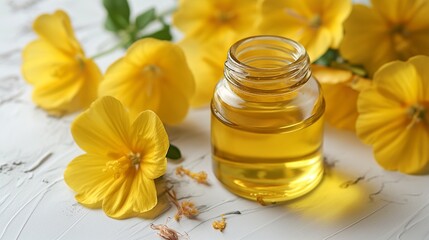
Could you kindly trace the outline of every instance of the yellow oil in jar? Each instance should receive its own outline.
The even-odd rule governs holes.
[[[301,114],[298,110],[288,112],[288,118],[292,121],[290,126],[286,121],[282,128],[264,130],[248,128],[253,125],[247,122],[246,127],[232,125],[222,119],[218,113],[212,108],[211,138],[212,144],[213,168],[217,177],[231,192],[248,199],[271,203],[289,200],[300,196],[312,190],[321,180],[323,173],[322,143],[323,135],[323,113],[314,114],[315,117],[296,123],[296,118],[301,118]],[[266,125],[270,125],[270,119],[266,119]]]

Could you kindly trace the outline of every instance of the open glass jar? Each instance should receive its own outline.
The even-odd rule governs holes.
[[[266,202],[280,202],[298,197],[312,190],[321,180],[323,173],[323,158],[322,154],[324,101],[319,84],[311,75],[309,58],[304,48],[295,41],[277,36],[262,36],[249,37],[239,41],[230,48],[225,65],[224,78],[217,85],[212,101],[211,133],[213,168],[217,177],[231,192],[248,199]]]

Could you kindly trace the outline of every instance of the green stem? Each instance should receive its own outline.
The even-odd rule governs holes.
[[[330,63],[332,67],[346,70],[350,71],[355,74],[362,77],[366,76],[367,73],[366,72],[363,68],[356,66],[351,65],[346,63],[340,63],[335,61]]]
[[[120,42],[109,49],[106,50],[96,54],[93,56],[89,58],[94,59],[95,59],[111,53],[120,48],[124,45],[125,41],[120,41]]]

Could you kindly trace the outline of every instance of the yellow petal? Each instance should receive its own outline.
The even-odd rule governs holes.
[[[359,115],[356,126],[357,134],[365,143],[372,144],[389,132],[404,128],[407,115],[406,109],[404,109],[402,104],[395,99],[386,97],[382,94],[378,92],[376,87],[372,87],[372,88],[362,91],[359,96],[358,101],[358,109]]]
[[[429,102],[429,69],[428,65],[429,61],[429,57],[427,56],[416,56],[414,57],[409,59],[408,62],[412,64],[415,68],[417,72],[421,79],[421,86],[418,90],[418,98],[420,102],[425,101]]]
[[[298,42],[301,38],[303,33],[307,30],[308,24],[308,19],[306,19],[311,17],[311,13],[303,1],[287,1],[267,0],[263,2],[262,9],[263,18],[260,27],[260,31],[264,34],[272,34],[279,35],[290,38]]]
[[[100,95],[111,95],[121,100],[125,106],[129,108],[133,119],[142,111],[149,109],[158,114],[163,122],[170,124],[174,124],[182,121],[186,114],[189,107],[189,102],[195,89],[195,85],[193,76],[188,66],[182,50],[177,46],[169,42],[153,39],[144,39],[136,42],[129,48],[125,56],[117,61],[109,67],[101,84],[100,89]],[[165,104],[167,98],[182,102],[170,104]],[[173,109],[176,104],[182,107],[178,109]],[[168,91],[169,96],[163,95]],[[167,112],[175,112],[170,114]],[[176,113],[177,115],[171,116]]]
[[[410,174],[423,173],[429,171],[429,149],[427,146],[429,142],[429,133],[426,127],[422,124],[418,124],[409,129],[404,129],[401,131],[393,131],[388,132],[378,141],[374,145],[374,153],[377,160],[384,168],[391,170],[398,170],[401,172]]]
[[[213,92],[217,83],[223,76],[223,65],[226,59],[226,55],[228,47],[216,44],[207,44],[203,45],[191,38],[187,38],[178,43],[178,44],[183,50],[186,56],[188,64],[190,67],[195,79],[195,93],[191,100],[191,106],[195,107],[199,107],[208,105],[213,95]]]
[[[263,16],[260,29],[263,33],[281,35],[292,39],[301,43],[306,48],[311,60],[314,61],[324,54],[329,47],[337,48],[343,36],[343,30],[342,23],[349,13],[351,8],[351,2],[348,0],[335,1],[329,0],[318,1],[314,0],[294,1],[279,1],[269,0],[263,2],[262,9]]]
[[[179,4],[178,10],[173,13],[172,20],[174,25],[178,27],[182,31],[187,33],[195,30],[192,29],[199,29],[203,22],[198,20],[203,19],[210,15],[211,7],[210,1],[180,1]],[[189,9],[197,9],[197,11],[192,11]]]
[[[99,82],[102,77],[100,70],[96,64],[92,59],[82,59],[83,64],[83,68],[81,73],[83,77],[83,83],[79,92],[79,96],[76,100],[78,105],[82,108],[86,109],[96,99],[98,95],[97,91],[98,91]]]
[[[121,156],[126,156],[131,150],[127,147],[130,140],[128,140],[130,124],[127,112],[119,101],[112,97],[106,96],[95,101],[90,108],[77,117],[72,124],[71,131],[75,141],[79,147],[88,153],[117,158]]]
[[[319,9],[323,9],[324,10],[323,15],[323,23],[325,23],[332,26],[334,23],[339,25],[340,26],[341,26],[343,21],[348,17],[352,9],[352,4],[351,0],[322,0],[324,1],[316,0],[311,0],[314,2],[319,2],[321,5]]]
[[[408,38],[408,39],[409,48],[406,50],[410,51],[405,53],[409,55],[409,56],[422,55],[429,55],[429,44],[427,44],[427,43],[429,39],[429,23],[427,23],[426,29],[413,32]],[[405,60],[407,59],[402,59]]]
[[[185,0],[179,2],[178,10],[173,16],[173,24],[177,26],[180,30],[184,32],[186,38],[193,38],[199,43],[205,43],[209,42],[218,43],[226,42],[229,45],[242,38],[247,36],[254,35],[254,30],[259,20],[259,0],[238,0],[234,1],[228,0],[210,0],[197,2]]]
[[[143,154],[142,159],[139,167],[147,179],[155,179],[165,174],[167,163],[166,156],[169,146],[169,142],[167,134],[161,121],[154,112],[148,110],[141,113],[134,122],[131,127],[131,133],[132,139],[131,141],[133,152],[142,152]]]
[[[77,52],[84,54],[80,47],[75,38],[68,15],[62,10],[58,10],[53,14],[44,14],[38,17],[35,21],[33,25],[34,31],[38,33],[41,38],[49,42],[66,53],[73,55]]]
[[[31,84],[34,84],[41,81],[51,82],[57,80],[56,71],[59,71],[58,67],[62,65],[70,65],[72,62],[70,58],[58,49],[53,46],[46,41],[38,39],[29,43],[23,50],[22,57],[23,57],[22,72],[25,80]]]
[[[32,97],[34,102],[39,106],[43,108],[52,114],[56,115],[60,115],[78,110],[81,106],[76,103],[76,98],[79,91],[82,87],[83,83],[85,80],[80,76],[76,74],[75,69],[71,67],[64,72],[65,75],[59,80],[55,82],[42,82],[38,83],[33,93]]]
[[[303,35],[301,39],[299,40],[300,42],[306,49],[312,63],[313,62],[315,61],[319,58],[328,50],[331,45],[332,40],[332,36],[330,32],[325,28],[319,28],[317,32],[312,32],[310,31]]]
[[[357,117],[357,104],[358,92],[354,90],[347,84],[341,83],[337,84],[322,84],[322,87],[326,104],[325,117],[328,123],[337,128],[342,129],[354,131]]]
[[[312,73],[313,75],[320,83],[325,84],[332,84],[345,83],[351,80],[353,76],[352,72],[345,70],[327,67],[322,65],[312,64],[311,67]]]
[[[149,66],[157,67],[164,80],[169,84],[185,94],[190,96],[194,93],[195,85],[192,74],[189,69],[183,51],[178,46],[167,41],[164,41],[149,38],[143,39],[136,42],[127,50],[126,60],[141,68]]]
[[[117,219],[122,219],[137,216],[141,213],[147,212],[155,207],[157,203],[157,194],[154,180],[146,178],[142,172],[131,169],[123,178],[115,182],[102,204],[103,210],[108,216]]]
[[[412,17],[411,18],[407,25],[407,30],[408,30],[412,32],[428,32],[429,28],[429,14],[427,14],[429,11],[429,2],[425,0],[418,0],[413,2],[409,1],[405,1],[405,2],[413,4],[413,11],[407,12],[408,17]]]
[[[387,20],[392,23],[398,23],[407,22],[414,17],[417,11],[422,5],[426,4],[426,0],[412,0],[414,1],[406,0],[391,0],[387,2],[383,0],[371,0],[371,4],[376,11]]]
[[[122,102],[129,110],[131,114],[131,119],[135,119],[142,110],[151,109],[155,111],[159,108],[159,102],[161,97],[160,92],[160,88],[158,84],[154,84],[153,79],[146,79],[142,76],[141,69],[128,61],[123,57],[112,64],[107,70],[103,80],[100,84],[99,91],[99,96],[113,96]]]
[[[96,97],[98,84],[101,74],[97,66],[92,60],[82,60],[81,66],[74,62],[57,67],[58,72],[50,78],[43,79],[39,79],[34,83],[35,87],[33,94],[33,101],[51,114],[56,115],[61,115],[75,111],[89,106]],[[51,71],[55,69],[51,67]]]
[[[325,0],[319,1],[321,5],[319,9],[323,12],[322,17],[322,21],[323,27],[328,28],[331,35],[331,42],[330,47],[336,49],[338,48],[342,40],[344,31],[343,27],[343,23],[350,13],[352,8],[352,4],[350,0]]]
[[[112,160],[104,156],[85,154],[77,157],[69,163],[64,173],[64,179],[68,186],[77,192],[76,198],[79,203],[91,208],[97,208],[101,207],[101,203],[115,180],[112,176],[104,171],[106,162]]]
[[[167,210],[170,206],[170,201],[166,192],[167,191],[166,182],[164,178],[157,178],[155,182],[157,194],[157,205],[152,209],[146,212],[140,213],[138,216],[145,218],[153,219],[159,216]]]
[[[345,34],[342,42],[340,46],[341,55],[353,63],[360,64],[364,64],[367,70],[369,70],[371,75],[383,64],[391,60],[396,59],[396,56],[391,45],[389,36],[386,34],[389,30],[387,25],[381,17],[368,7],[363,5],[354,5],[353,9],[348,19],[345,21],[344,26]]]
[[[411,63],[396,61],[384,65],[375,73],[374,78],[374,82],[377,86],[378,90],[388,98],[395,99],[398,103],[409,104],[415,103],[418,99],[418,93],[417,89],[420,89],[421,85],[421,81],[414,66]]]
[[[160,44],[159,48],[153,46],[149,48],[153,51],[151,54],[147,53],[151,58],[155,60],[153,64],[159,67],[163,73],[163,80],[165,80],[165,84],[167,84],[172,87],[181,92],[186,96],[190,97],[194,94],[195,88],[195,83],[194,78],[190,69],[187,63],[183,50],[178,46],[174,44],[167,42],[163,42],[164,44]],[[154,58],[157,54],[162,57]],[[147,43],[149,47],[149,45],[154,43]],[[137,47],[140,45],[134,45]],[[137,48],[136,51],[140,51]]]
[[[188,112],[189,108],[189,101],[187,97],[183,94],[175,91],[175,89],[167,85],[166,87],[160,89],[160,93],[162,97],[163,96],[160,102],[159,110],[157,112],[160,118],[167,124],[172,124],[172,125],[180,123],[186,116]]]

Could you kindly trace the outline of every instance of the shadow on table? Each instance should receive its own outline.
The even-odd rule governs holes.
[[[354,218],[361,213],[370,202],[371,187],[365,180],[364,176],[353,179],[346,174],[341,172],[334,168],[326,168],[324,178],[316,189],[304,196],[295,200],[288,202],[285,206],[288,210],[292,210],[300,215],[304,218],[309,218],[326,222],[335,222],[342,221],[347,219]]]

